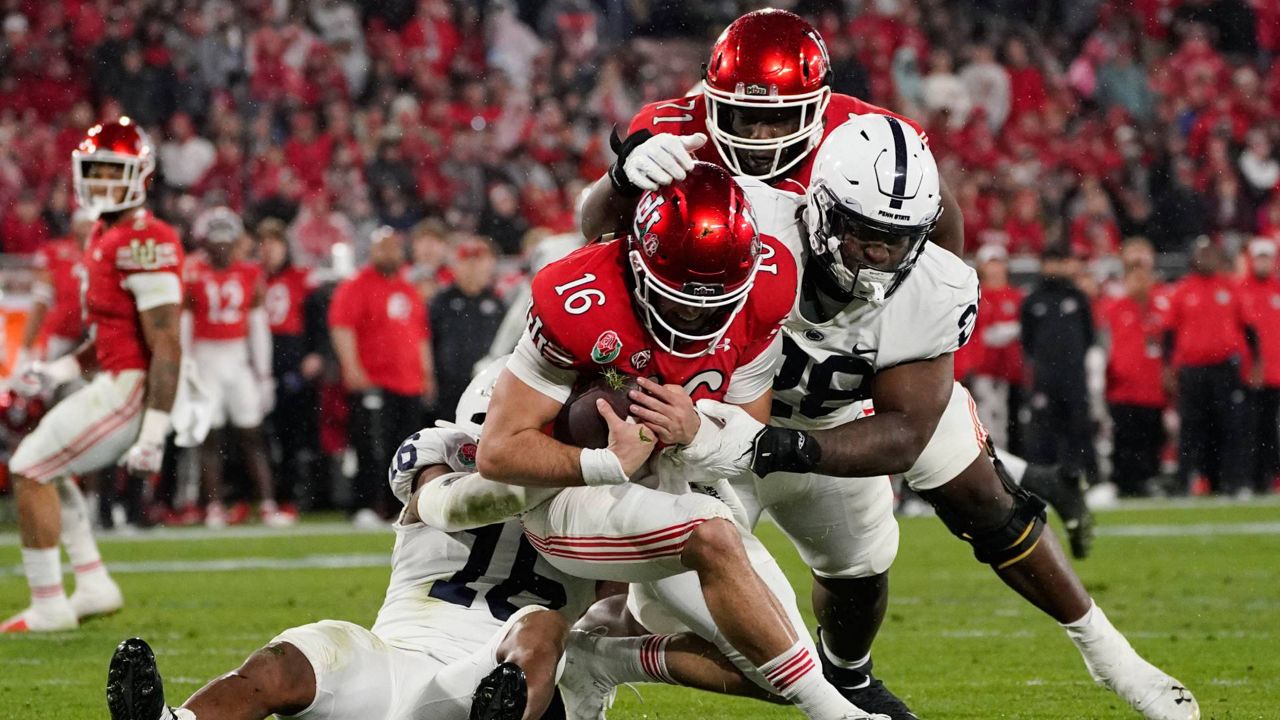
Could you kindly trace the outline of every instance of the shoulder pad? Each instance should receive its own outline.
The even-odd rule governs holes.
[[[532,282],[528,330],[535,344],[546,359],[559,367],[575,368],[591,361],[591,352],[601,333],[609,331],[620,332],[635,321],[629,292],[623,277],[622,240],[587,245],[537,272]]]

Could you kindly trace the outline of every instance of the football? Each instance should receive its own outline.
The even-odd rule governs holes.
[[[627,392],[639,388],[635,378],[616,372],[610,368],[600,375],[580,384],[565,402],[553,425],[553,434],[555,438],[570,445],[587,448],[602,448],[608,445],[608,429],[606,421],[600,414],[596,405],[596,399],[604,398],[619,416],[625,418],[629,413],[630,400]]]

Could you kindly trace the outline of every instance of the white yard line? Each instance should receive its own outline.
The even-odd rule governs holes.
[[[110,562],[108,567],[112,574],[145,573],[218,572],[237,572],[247,570],[343,569],[356,568],[386,567],[390,565],[390,554],[338,554],[334,555],[314,555],[296,558],[251,557],[226,559],[119,562]],[[0,576],[23,576],[22,565],[0,567]]]

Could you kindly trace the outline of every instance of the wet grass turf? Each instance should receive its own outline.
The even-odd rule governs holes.
[[[1240,720],[1280,716],[1280,513],[1280,503],[1131,508],[1101,515],[1103,534],[1092,558],[1076,565],[1090,592],[1139,651],[1186,683],[1198,695],[1205,718]],[[116,616],[89,622],[77,632],[0,638],[0,719],[106,718],[103,690],[107,661],[117,641],[135,634],[149,639],[159,655],[169,701],[175,705],[209,679],[235,667],[246,655],[285,628],[328,617],[369,624],[380,606],[388,574],[387,567],[151,572],[118,573],[129,605]],[[893,572],[890,610],[875,650],[876,672],[926,720],[1137,718],[1116,697],[1092,685],[1075,650],[1058,627],[1012,594],[933,518],[903,519],[901,550]],[[356,557],[366,563],[390,552],[390,534],[348,534],[336,526],[305,526],[321,534],[272,534],[267,537],[177,538],[149,541],[106,539],[101,543],[107,563],[188,562],[249,558],[294,559],[333,555]],[[646,684],[635,693],[623,688],[610,718],[684,719],[801,717],[796,710]],[[28,602],[11,531],[0,551],[9,572],[0,576],[0,611],[14,612]],[[805,569],[777,530],[766,526],[760,533],[780,559],[806,603],[809,585]]]

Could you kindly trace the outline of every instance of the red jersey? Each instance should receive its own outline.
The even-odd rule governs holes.
[[[272,335],[298,336],[303,334],[305,325],[303,311],[306,298],[314,288],[309,270],[295,266],[287,266],[277,273],[267,277],[264,302]]]
[[[1175,334],[1173,365],[1177,367],[1215,365],[1241,355],[1245,346],[1243,329],[1245,322],[1240,300],[1230,279],[1222,275],[1204,276],[1192,273],[1186,276],[1173,287],[1169,295],[1170,306],[1165,326]]]
[[[83,262],[87,278],[85,297],[86,321],[94,331],[97,362],[104,371],[147,370],[151,354],[143,338],[135,292],[137,285],[131,278],[142,275],[173,274],[176,304],[179,299],[184,252],[176,230],[143,208],[128,213],[109,228],[100,223],[93,230]]]
[[[963,365],[966,372],[1000,379],[1012,384],[1022,383],[1023,374],[1023,354],[1020,342],[1020,310],[1025,293],[1016,286],[1008,285],[999,289],[981,288],[978,313],[971,341],[957,351],[957,365]]]
[[[234,262],[226,268],[220,269],[205,261],[193,261],[186,266],[185,288],[188,306],[192,310],[194,338],[198,340],[234,340],[248,338],[248,313],[261,289],[261,270],[258,265],[243,261]]]
[[[644,129],[656,134],[667,133],[683,136],[701,132],[709,137],[705,94],[699,94],[647,104],[633,119],[628,134]],[[909,125],[928,141],[923,128],[914,121],[848,95],[833,93],[823,115],[824,127],[819,145],[837,127],[852,117],[867,114],[881,114],[896,117]],[[816,146],[805,158],[770,183],[777,188],[802,194],[807,188],[816,152]],[[727,167],[714,141],[709,141],[694,153],[695,159]]]
[[[44,319],[42,331],[48,336],[57,336],[74,340],[79,338],[83,331],[81,301],[81,281],[77,269],[82,258],[82,251],[78,242],[69,238],[48,241],[35,254],[35,266],[49,272],[52,297]]]
[[[1108,298],[1101,303],[1097,312],[1098,324],[1109,333],[1110,349],[1106,375],[1106,401],[1111,404],[1158,408],[1166,407],[1168,401],[1163,382],[1162,336],[1165,325],[1164,315],[1170,306],[1170,299],[1158,290],[1144,302],[1125,296]]]
[[[414,286],[399,273],[391,277],[384,276],[370,265],[337,287],[330,305],[329,322],[332,327],[348,328],[354,333],[358,358],[367,375],[375,386],[403,395],[420,395],[425,388],[425,378],[418,346],[429,339],[426,309]]]
[[[634,306],[625,244],[621,239],[591,244],[541,269],[532,281],[528,333],[544,358],[555,365],[579,371],[580,382],[589,382],[608,366],[626,375],[653,377],[659,382],[682,385],[695,400],[705,398],[724,400],[735,370],[759,356],[770,346],[792,306],[797,292],[797,270],[790,251],[775,239],[761,235],[763,246],[761,265],[745,304],[711,354],[686,359],[669,353],[655,343]]]
[[[1272,277],[1262,280],[1250,275],[1239,282],[1239,293],[1246,318],[1258,334],[1259,346],[1259,353],[1263,363],[1263,385],[1269,388],[1280,388],[1280,278]]]

